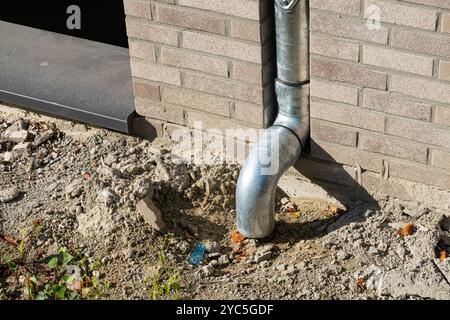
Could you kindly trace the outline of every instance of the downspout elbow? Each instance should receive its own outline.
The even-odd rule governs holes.
[[[281,177],[299,158],[309,136],[310,125],[309,106],[309,0],[275,0],[277,61],[278,77],[275,83],[278,105],[278,115],[272,127],[266,130],[263,137],[249,155],[241,171],[237,185],[236,196],[237,227],[240,233],[249,238],[263,238],[268,236],[273,232],[276,188]]]
[[[259,141],[257,146],[251,151],[241,171],[237,186],[236,196],[237,212],[237,221],[238,231],[246,237],[251,238],[263,238],[268,236],[273,232],[274,226],[275,193],[279,180],[286,170],[296,162],[301,153],[301,145],[299,140],[295,134],[290,130],[281,126],[273,126],[264,132],[263,138]]]

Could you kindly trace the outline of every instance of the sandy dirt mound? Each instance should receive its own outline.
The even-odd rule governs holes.
[[[155,299],[401,299],[450,299],[450,260],[447,256],[450,248],[450,214],[412,203],[405,204],[390,198],[379,204],[355,202],[344,213],[324,202],[305,199],[289,199],[280,193],[277,198],[276,230],[271,238],[260,241],[241,239],[235,232],[234,194],[240,167],[234,165],[200,166],[173,163],[171,156],[172,142],[163,140],[148,141],[67,121],[44,117],[2,106],[0,116],[0,299],[52,298]],[[161,214],[166,229],[159,231],[149,223],[153,211],[139,212],[137,205],[143,199],[151,202]],[[192,252],[199,243],[207,248],[200,266],[194,266],[190,260]]]

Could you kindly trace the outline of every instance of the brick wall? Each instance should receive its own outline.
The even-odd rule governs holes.
[[[450,188],[450,0],[310,0],[311,10],[311,62],[312,84],[311,118],[312,132],[311,157],[345,165],[345,173],[352,177],[372,193],[379,192],[415,201],[415,183],[438,187],[429,190],[437,193]],[[374,8],[379,8],[381,22],[378,30],[369,28],[367,19]],[[341,182],[340,177],[331,175],[322,178],[333,181]],[[429,194],[429,199],[435,199]]]
[[[450,0],[311,0],[311,144],[297,167],[300,173],[313,180],[356,187],[374,195],[389,195],[412,200],[422,200],[450,207],[450,78]],[[125,0],[137,110],[157,127],[161,134],[175,125],[192,125],[193,120],[202,119],[209,126],[222,128],[237,126],[263,127],[269,125],[275,113],[273,94],[274,57],[272,0],[167,0],[163,1]],[[377,30],[367,25],[373,8],[379,8],[381,21]]]
[[[258,128],[269,126],[275,113],[275,104],[273,84],[274,73],[273,14],[271,1],[249,0],[124,0],[127,17],[127,24],[137,113],[145,117],[156,128],[159,134],[170,133],[175,126],[192,126],[195,120],[203,120],[203,129],[213,128],[223,129],[232,127],[241,128],[253,127]]]

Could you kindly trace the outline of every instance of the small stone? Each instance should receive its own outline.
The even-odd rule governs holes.
[[[30,145],[30,143],[28,142],[23,142],[19,143],[13,147],[13,150],[16,151],[23,151],[28,149]]]
[[[83,181],[80,179],[76,180],[75,180],[71,183],[65,187],[65,191],[66,195],[72,198],[74,198],[80,196],[83,190]]]
[[[221,255],[221,253],[219,252],[215,252],[217,253],[211,253],[206,256],[210,259],[215,259],[220,257]]]
[[[46,192],[51,192],[55,191],[58,187],[59,186],[58,182],[54,182],[54,183],[48,185],[45,189]]]
[[[122,175],[121,171],[117,169],[108,167],[103,167],[98,170],[98,171],[101,176],[108,178],[120,178]]]
[[[35,147],[38,147],[52,138],[53,138],[54,134],[55,134],[54,131],[50,130],[37,137],[33,143],[34,148]]]
[[[10,202],[14,200],[20,195],[20,191],[15,187],[10,188],[4,189],[0,191],[0,202],[5,203]]]
[[[373,246],[372,246],[368,249],[368,253],[371,255],[377,255],[379,253],[378,249]]]
[[[115,195],[108,189],[104,189],[99,193],[98,198],[99,202],[104,204],[109,207],[110,206],[115,202]]]
[[[219,266],[219,262],[216,260],[212,260],[210,263],[210,265],[214,267],[215,268]]]
[[[147,197],[147,198],[142,199],[137,205],[137,209],[140,214],[149,225],[154,229],[158,231],[164,230],[166,226],[163,220],[161,215],[161,211],[156,207],[151,199]]]
[[[289,280],[289,278],[285,276],[281,277],[278,277],[277,280],[278,283],[283,282],[285,282]]]
[[[352,256],[346,252],[342,250],[341,250],[337,252],[336,256],[339,260],[343,260],[343,261],[347,260]]]
[[[214,275],[215,271],[215,268],[211,265],[209,264],[201,268],[202,273],[206,276],[210,276]]]
[[[190,250],[190,246],[188,242],[186,241],[182,241],[176,245],[176,248],[180,251],[185,254],[189,252]]]
[[[222,266],[227,266],[230,262],[230,260],[228,256],[226,255],[222,255],[218,260],[219,265]]]
[[[287,269],[287,265],[285,264],[280,264],[276,266],[275,269],[279,271],[283,271]]]
[[[25,141],[28,137],[29,136],[29,132],[25,130],[20,130],[19,131],[15,131],[11,132],[8,136],[8,139],[12,141],[17,143],[21,143]]]
[[[220,252],[221,247],[219,243],[215,241],[207,241],[209,242],[205,243],[205,248],[207,253],[216,253]]]
[[[254,261],[257,263],[268,260],[272,257],[272,251],[273,247],[272,245],[268,245],[263,247],[262,247],[257,251],[255,252]]]
[[[259,262],[259,265],[261,268],[266,268],[270,266],[270,262],[266,260],[264,262],[263,260],[260,264]]]
[[[213,191],[214,192],[217,187],[217,186],[216,182],[211,179],[207,178],[205,180],[205,195],[208,196],[212,195]]]
[[[364,246],[364,241],[361,239],[359,239],[353,242],[353,246],[356,248],[363,248]]]
[[[6,162],[12,162],[14,158],[14,156],[12,152],[5,152],[3,155],[3,161]]]
[[[294,266],[289,266],[283,273],[283,275],[287,276],[291,276],[295,275],[298,271]]]

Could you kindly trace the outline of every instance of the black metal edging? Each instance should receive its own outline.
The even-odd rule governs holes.
[[[129,58],[127,49],[92,41],[0,21],[0,101],[10,103],[39,112],[58,116],[131,134],[132,121],[135,116],[135,111]]]

